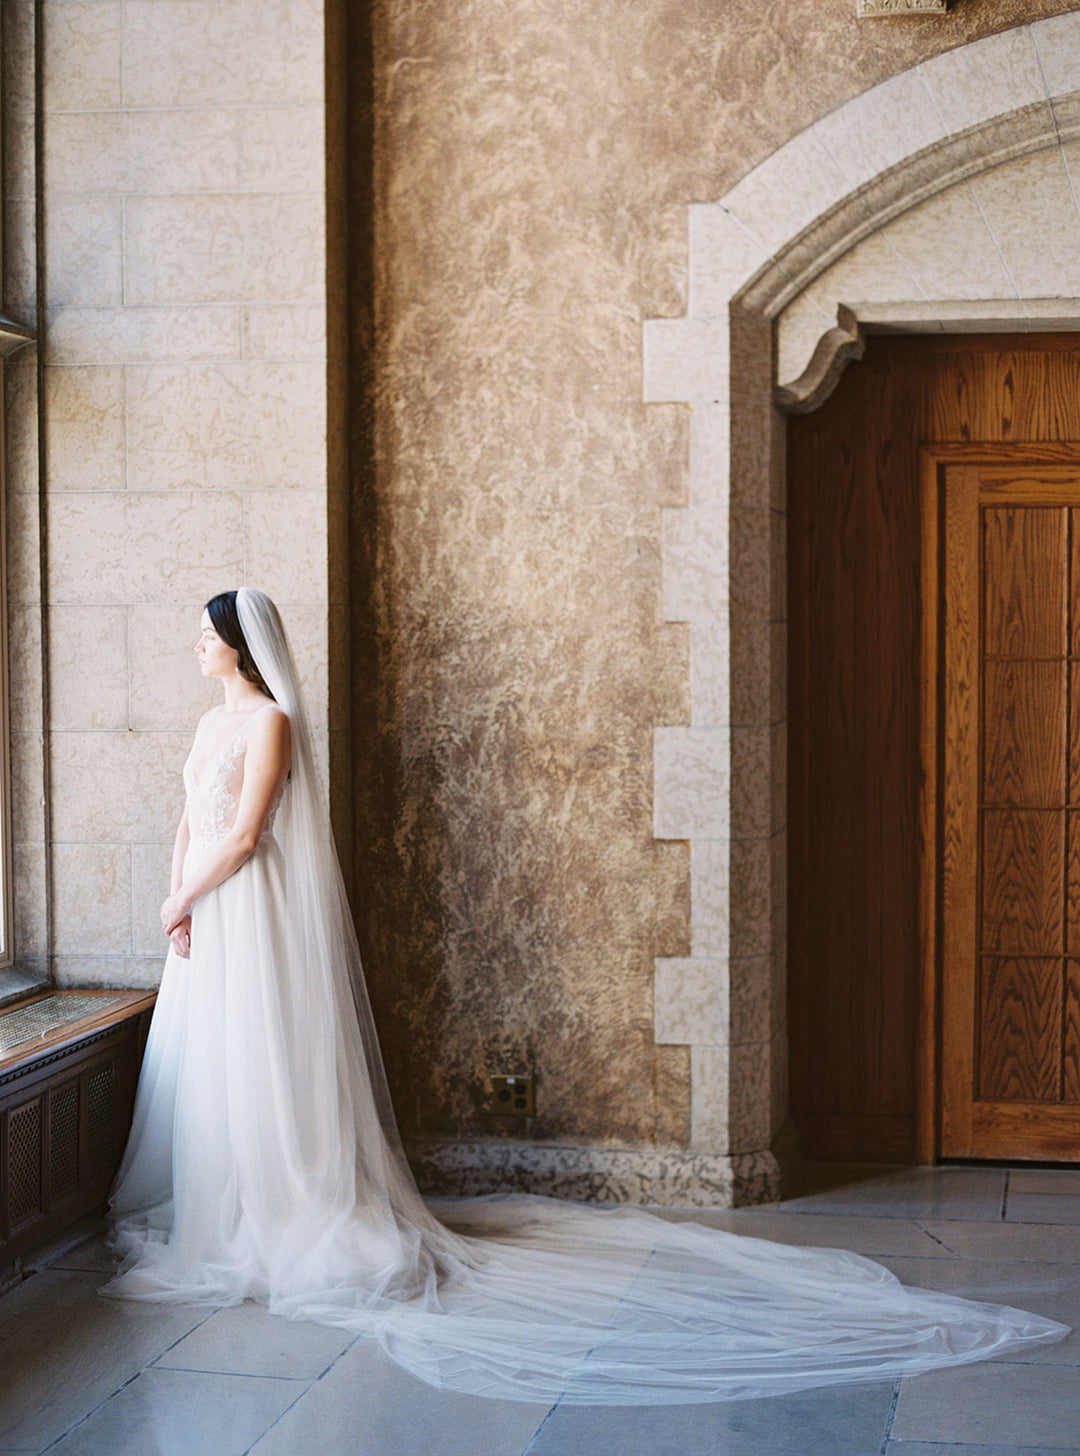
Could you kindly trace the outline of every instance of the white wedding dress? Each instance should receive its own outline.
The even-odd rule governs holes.
[[[333,1324],[376,1337],[395,1360],[433,1385],[495,1397],[602,1404],[667,1403],[753,1397],[842,1382],[874,1380],[977,1360],[1064,1336],[1067,1327],[1025,1312],[904,1288],[883,1268],[850,1252],[799,1249],[656,1218],[636,1209],[585,1207],[521,1195],[440,1203],[438,1220],[420,1197],[401,1153],[359,970],[358,953],[311,757],[310,737],[278,615],[260,592],[239,592],[240,621],[258,667],[293,724],[291,773],[252,857],[193,909],[190,961],[168,954],[143,1066],[131,1134],[112,1199],[112,1239],[124,1262],[105,1292],[116,1297],[225,1304],[254,1298],[279,1315]],[[242,784],[250,717],[197,776],[185,766],[192,864],[229,830]]]

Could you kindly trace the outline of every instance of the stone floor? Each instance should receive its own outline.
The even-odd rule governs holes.
[[[95,1292],[109,1263],[99,1239],[95,1235],[45,1261],[0,1300],[0,1456],[47,1451],[62,1456],[447,1456],[822,1456],[1080,1456],[1080,1333],[1018,1360],[1003,1360],[894,1382],[756,1402],[646,1409],[530,1406],[439,1394],[402,1373],[370,1344],[331,1330],[274,1319],[253,1305],[221,1310],[127,1304],[99,1299]],[[879,1259],[906,1282],[1026,1307],[1080,1325],[1080,1171],[953,1168],[866,1172],[831,1179],[783,1203],[752,1210],[668,1213],[798,1245],[840,1245]]]

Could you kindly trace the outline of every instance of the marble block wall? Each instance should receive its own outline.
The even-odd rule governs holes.
[[[45,0],[43,11],[44,316],[42,321],[48,702],[47,735],[54,973],[60,984],[150,985],[157,980],[164,947],[156,912],[167,883],[171,838],[182,803],[180,772],[195,722],[216,695],[199,677],[192,654],[202,602],[215,592],[245,583],[262,587],[279,602],[304,672],[315,724],[327,729],[327,508],[323,6],[316,0]]]

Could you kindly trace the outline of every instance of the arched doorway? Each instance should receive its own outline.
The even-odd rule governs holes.
[[[693,944],[690,958],[656,963],[657,1039],[676,1024],[684,1038],[692,1018],[671,1011],[692,1001],[710,1008],[701,1044],[692,1040],[694,1152],[727,1155],[738,1202],[766,1196],[777,1184],[771,1149],[787,1114],[785,577],[786,493],[782,408],[798,407],[826,393],[845,355],[858,351],[860,332],[882,328],[931,332],[1080,325],[1080,226],[1064,142],[1080,107],[1080,17],[1072,13],[961,48],[865,94],[795,138],[717,203],[690,207],[690,302],[686,318],[649,321],[644,332],[645,400],[686,402],[692,408],[690,504],[664,513],[665,615],[690,622],[692,722],[656,730],[655,833],[691,841]],[[1008,74],[1008,94],[987,84],[987,76]],[[777,364],[813,353],[805,369]],[[1028,205],[1007,205],[1018,186]]]

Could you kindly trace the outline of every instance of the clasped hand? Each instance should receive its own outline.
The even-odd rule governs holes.
[[[190,909],[180,895],[174,893],[164,900],[161,907],[161,921],[163,930],[169,937],[178,955],[184,958],[190,957],[191,933],[191,920]]]

